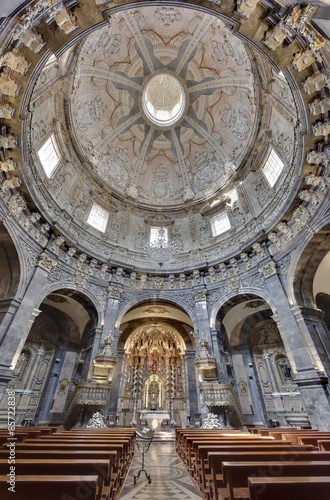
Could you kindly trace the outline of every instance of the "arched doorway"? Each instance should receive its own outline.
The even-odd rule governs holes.
[[[194,356],[193,338],[191,334],[192,326],[191,320],[182,309],[173,304],[156,302],[151,305],[147,303],[138,305],[124,316],[121,327],[123,331],[118,343],[118,350],[122,352],[122,360],[118,395],[117,416],[120,424],[144,422],[144,417],[149,411],[153,411],[154,415],[159,414],[164,426],[173,424],[186,425],[188,416],[197,412],[196,408],[191,409],[190,396],[194,392],[194,403],[196,399],[196,376],[193,362]]]
[[[17,423],[23,425],[28,423],[61,425],[66,409],[66,405],[75,384],[87,379],[90,362],[91,343],[98,320],[95,307],[85,295],[75,290],[61,289],[52,292],[45,297],[39,307],[40,312],[34,322],[21,352],[17,351],[17,360],[14,371],[14,378],[11,383],[15,386]]]
[[[289,359],[276,323],[272,317],[273,312],[267,301],[262,297],[250,294],[241,294],[227,301],[220,309],[217,316],[219,334],[226,356],[227,377],[234,386],[241,405],[243,421],[246,426],[260,425],[264,422],[268,425],[296,425],[309,424],[308,419],[298,387],[294,382]]]

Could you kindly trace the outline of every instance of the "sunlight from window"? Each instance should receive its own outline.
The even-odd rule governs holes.
[[[104,209],[100,206],[98,204],[94,203],[90,212],[87,222],[88,224],[99,231],[104,233],[105,232],[109,216],[109,212]]]
[[[223,210],[223,211],[217,214],[210,219],[211,221],[212,234],[215,237],[226,232],[227,231],[231,228],[231,226],[226,210]]]
[[[60,158],[55,148],[55,140],[53,135],[51,135],[39,150],[38,153],[39,158],[45,172],[48,178],[50,178],[60,160]]]
[[[262,170],[268,181],[271,187],[273,187],[278,179],[279,178],[284,166],[284,162],[281,160],[274,150],[275,149],[272,149],[268,158],[265,164],[262,168]]]

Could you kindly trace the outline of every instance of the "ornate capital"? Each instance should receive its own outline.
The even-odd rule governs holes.
[[[277,274],[276,264],[274,261],[270,261],[268,262],[259,268],[259,272],[265,277],[263,278],[267,278],[276,274]]]
[[[204,289],[201,289],[193,290],[192,293],[195,299],[195,302],[206,301],[207,290],[203,288]]]
[[[39,257],[38,259],[37,266],[49,272],[57,265],[57,260],[54,259],[48,255],[44,252],[42,252]]]
[[[121,296],[122,292],[123,294],[123,289],[115,286],[109,286],[108,289],[108,298],[113,298],[119,300]]]

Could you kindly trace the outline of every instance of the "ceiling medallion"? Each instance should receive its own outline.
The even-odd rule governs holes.
[[[186,102],[185,95],[182,85],[174,76],[163,73],[155,76],[148,82],[143,91],[142,102],[143,111],[151,122],[160,127],[167,127],[172,125],[180,119],[184,111]]]

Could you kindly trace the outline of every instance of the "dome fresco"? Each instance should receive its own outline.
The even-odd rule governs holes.
[[[31,113],[29,136],[31,153],[25,166],[27,183],[39,210],[70,241],[96,258],[148,270],[157,269],[157,264],[145,255],[145,247],[149,240],[150,227],[165,219],[169,234],[179,251],[168,267],[172,270],[203,265],[231,255],[271,228],[286,210],[289,198],[297,187],[300,165],[296,153],[299,121],[294,96],[287,81],[262,55],[233,33],[230,23],[204,12],[185,8],[173,9],[170,20],[163,7],[153,6],[122,10],[111,15],[110,21],[75,44],[58,59],[49,58],[36,84],[29,105]],[[62,161],[48,179],[37,153],[51,132]],[[271,187],[261,169],[273,148],[284,166],[280,179]],[[88,224],[88,216],[94,202],[110,214],[104,234]],[[214,238],[209,219],[220,210],[226,210],[230,223],[230,230]]]

